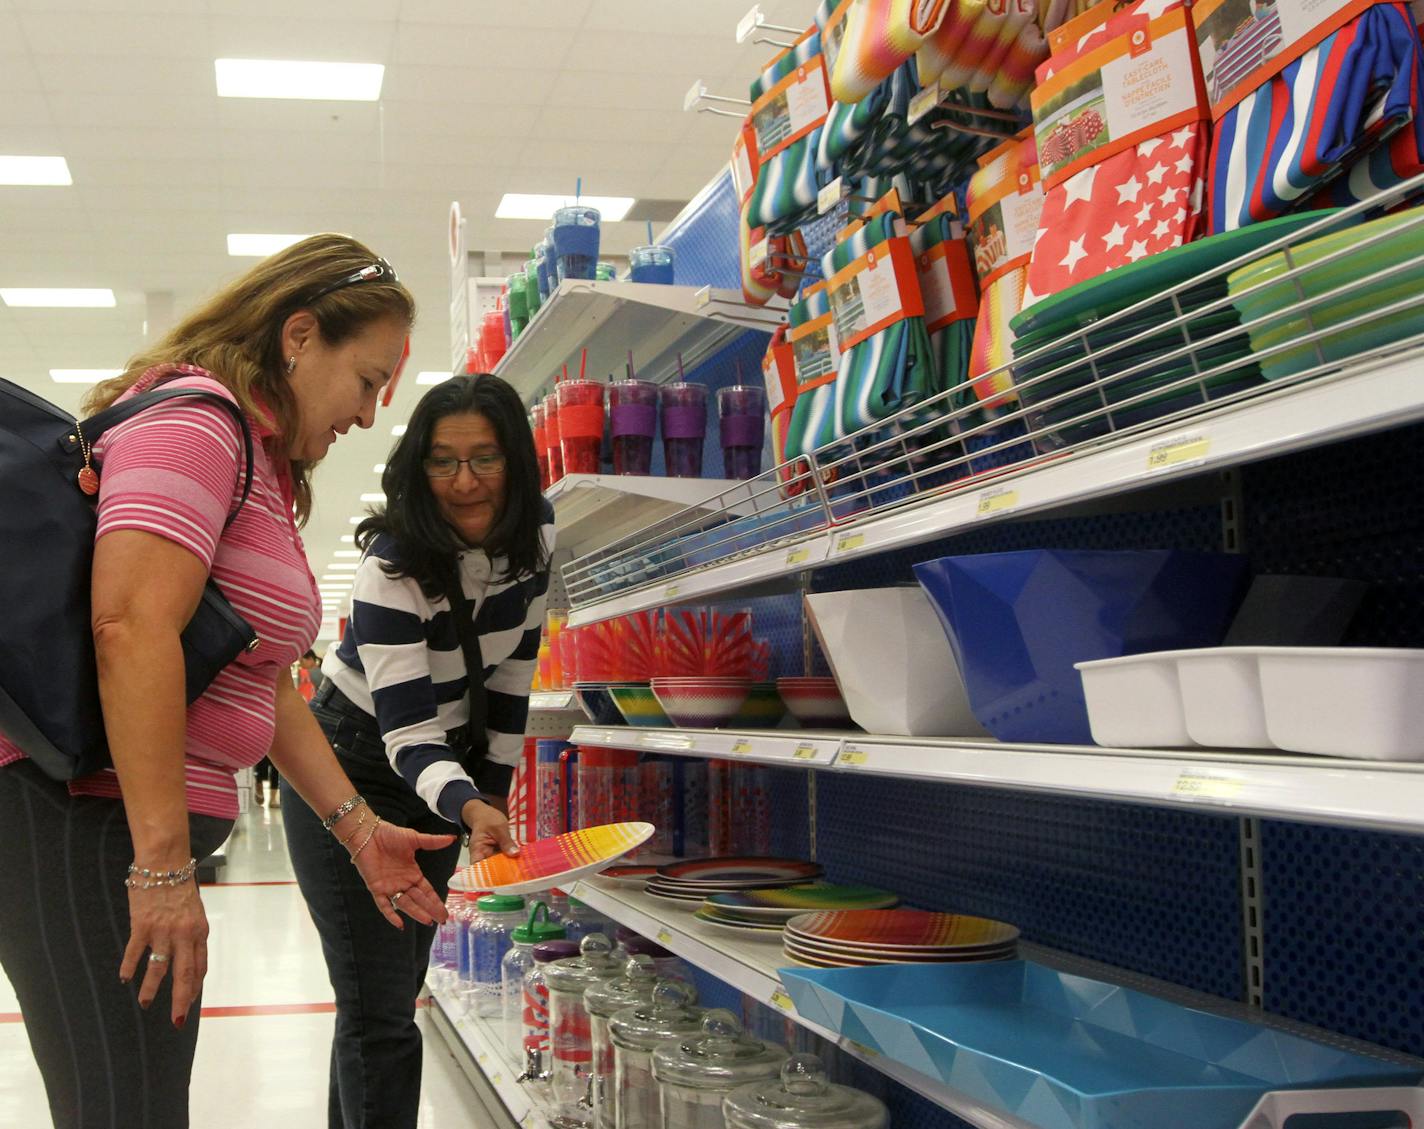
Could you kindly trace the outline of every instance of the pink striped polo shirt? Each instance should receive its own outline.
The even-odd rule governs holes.
[[[101,472],[96,539],[119,529],[143,530],[176,542],[200,558],[237,612],[250,624],[260,639],[259,647],[228,665],[187,711],[185,767],[189,812],[233,819],[238,812],[233,774],[266,756],[274,737],[276,683],[312,644],[320,621],[320,599],[293,516],[291,484],[285,461],[268,457],[273,428],[249,415],[254,441],[254,472],[250,496],[226,531],[223,524],[242,495],[242,441],[229,414],[203,401],[180,400],[157,405],[106,432],[93,447]],[[125,396],[149,389],[161,379],[168,386],[202,388],[232,399],[232,394],[201,368],[166,365],[146,373]],[[69,782],[70,794],[121,797],[116,772],[109,769]],[[0,736],[0,766],[24,756]]]

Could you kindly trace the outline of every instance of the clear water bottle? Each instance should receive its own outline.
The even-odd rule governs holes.
[[[549,919],[560,923],[565,923],[570,909],[570,903],[568,895],[562,890],[556,888],[548,891],[547,896]]]
[[[567,897],[567,908],[562,917],[562,922],[568,939],[579,942],[585,937],[594,933],[609,933],[608,922],[603,916],[582,902],[572,897]]]
[[[520,1068],[524,1066],[522,1016],[525,977],[534,964],[534,946],[545,941],[562,940],[565,936],[562,926],[548,919],[548,906],[541,901],[533,905],[526,922],[510,932],[510,946],[501,963],[503,1041],[510,1059]]]
[[[478,917],[470,932],[472,975],[471,1005],[475,1013],[483,1018],[499,1018],[502,1013],[502,961],[511,944],[510,933],[523,921],[525,905],[522,896],[490,894],[477,901]]]
[[[447,920],[438,927],[432,943],[430,966],[432,980],[441,987],[449,987],[456,977],[458,965],[457,944],[458,923],[457,914],[463,904],[463,896],[457,892],[451,892],[446,899]]]
[[[477,901],[482,896],[474,891],[463,895],[457,916],[456,943],[457,966],[456,971],[456,991],[468,1009],[471,1003],[474,987],[473,951],[471,943],[472,934],[478,919]]]

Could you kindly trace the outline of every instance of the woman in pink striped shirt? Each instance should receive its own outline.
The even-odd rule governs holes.
[[[443,899],[422,876],[415,852],[449,846],[451,836],[425,835],[375,819],[354,791],[287,672],[316,636],[321,605],[297,529],[311,508],[310,472],[340,434],[373,425],[378,394],[396,371],[414,314],[414,301],[385,262],[348,236],[312,236],[265,260],[210,300],[88,398],[93,410],[161,383],[202,388],[236,401],[247,417],[254,441],[251,492],[244,502],[243,441],[235,421],[217,405],[187,397],[151,407],[105,433],[93,452],[101,471],[92,589],[93,625],[106,732],[114,767],[66,784],[55,783],[0,737],[0,959],[16,989],[57,1127],[163,1129],[188,1125],[187,1096],[207,957],[207,922],[193,873],[197,862],[223,843],[238,812],[233,773],[267,756],[345,845],[382,914],[401,929],[395,905],[422,924],[444,919]],[[258,635],[260,643],[223,670],[200,697],[186,707],[181,635],[210,576]],[[167,976],[168,1006],[152,1007]]]

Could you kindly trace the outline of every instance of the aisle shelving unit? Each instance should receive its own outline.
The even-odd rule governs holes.
[[[462,1002],[444,984],[430,983],[430,1013],[432,1020],[457,1058],[496,1124],[524,1129],[548,1129],[547,1110],[534,1100],[529,1090],[517,1080],[519,1072],[510,1061],[501,1043],[498,1031],[488,1022],[467,1012]]]
[[[586,373],[596,379],[623,374],[631,347],[639,377],[663,382],[677,375],[679,354],[685,371],[690,370],[747,330],[769,333],[785,320],[786,303],[759,308],[746,304],[738,290],[625,282],[600,282],[566,279],[552,298],[544,304],[494,369],[526,399],[570,363],[577,364],[582,350],[587,350]]]
[[[707,508],[706,513],[742,513],[750,504],[750,493],[744,484],[730,480],[652,476],[569,474],[550,487],[545,496],[554,507],[560,548],[579,556],[676,514],[696,513],[709,498],[716,504]]]
[[[1424,763],[1367,761],[1236,750],[1112,749],[1095,746],[1008,744],[989,739],[922,738],[787,730],[741,731],[579,726],[570,739],[575,744],[702,757],[727,758],[775,766],[795,766],[847,773],[1094,798],[1232,815],[1246,815],[1424,835]]]

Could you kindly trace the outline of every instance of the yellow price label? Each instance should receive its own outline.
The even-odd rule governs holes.
[[[868,762],[869,754],[864,750],[849,748],[843,751],[838,759],[839,764],[855,767],[862,766]]]
[[[907,124],[913,124],[930,112],[939,103],[940,93],[938,82],[930,86],[923,88],[911,98],[908,108],[906,118]]]
[[[1204,772],[1187,770],[1181,773],[1174,782],[1173,793],[1177,795],[1227,799],[1236,797],[1243,789],[1244,783],[1241,779]]]
[[[770,995],[770,1001],[771,1005],[785,1011],[790,1011],[794,1010],[794,1003],[788,993],[783,988],[778,988]]]
[[[1016,507],[1019,501],[1019,494],[1017,490],[1005,488],[999,488],[985,491],[979,495],[976,511],[976,516],[982,517],[1010,510]]]
[[[695,292],[694,299],[695,308],[701,308],[709,305],[712,299],[712,294],[710,285],[702,287]]]
[[[878,1056],[879,1052],[874,1049],[853,1040],[847,1040],[847,1047],[852,1053],[861,1058],[867,1060],[872,1059]]]
[[[861,533],[845,534],[838,539],[836,547],[838,552],[846,552],[851,551],[863,545],[865,541],[865,536],[862,532]]]
[[[670,599],[676,596],[680,592],[680,588],[677,584],[667,585],[665,592],[665,597]]]
[[[659,929],[656,935],[656,939],[658,943],[665,946],[671,943],[673,939],[669,931],[665,929]]]
[[[789,550],[786,556],[786,565],[791,566],[798,565],[808,560],[810,555],[809,548],[801,547]]]
[[[738,739],[732,743],[730,750],[731,754],[749,754],[752,750],[752,745],[749,739]]]
[[[817,750],[814,745],[807,743],[802,743],[797,746],[793,753],[793,758],[800,760],[811,760],[815,758]]]
[[[1147,459],[1147,470],[1152,471],[1186,463],[1196,462],[1204,459],[1209,450],[1210,442],[1208,438],[1198,435],[1182,437],[1156,444],[1150,448]]]
[[[823,215],[833,209],[842,197],[843,185],[842,177],[838,177],[821,188],[818,193],[817,202],[818,214]]]
[[[498,1086],[502,1084],[502,1074],[496,1072],[491,1077],[491,1081],[493,1085]]]
[[[489,1057],[487,1052],[480,1052],[477,1056],[477,1062],[482,1066],[487,1065]]]

